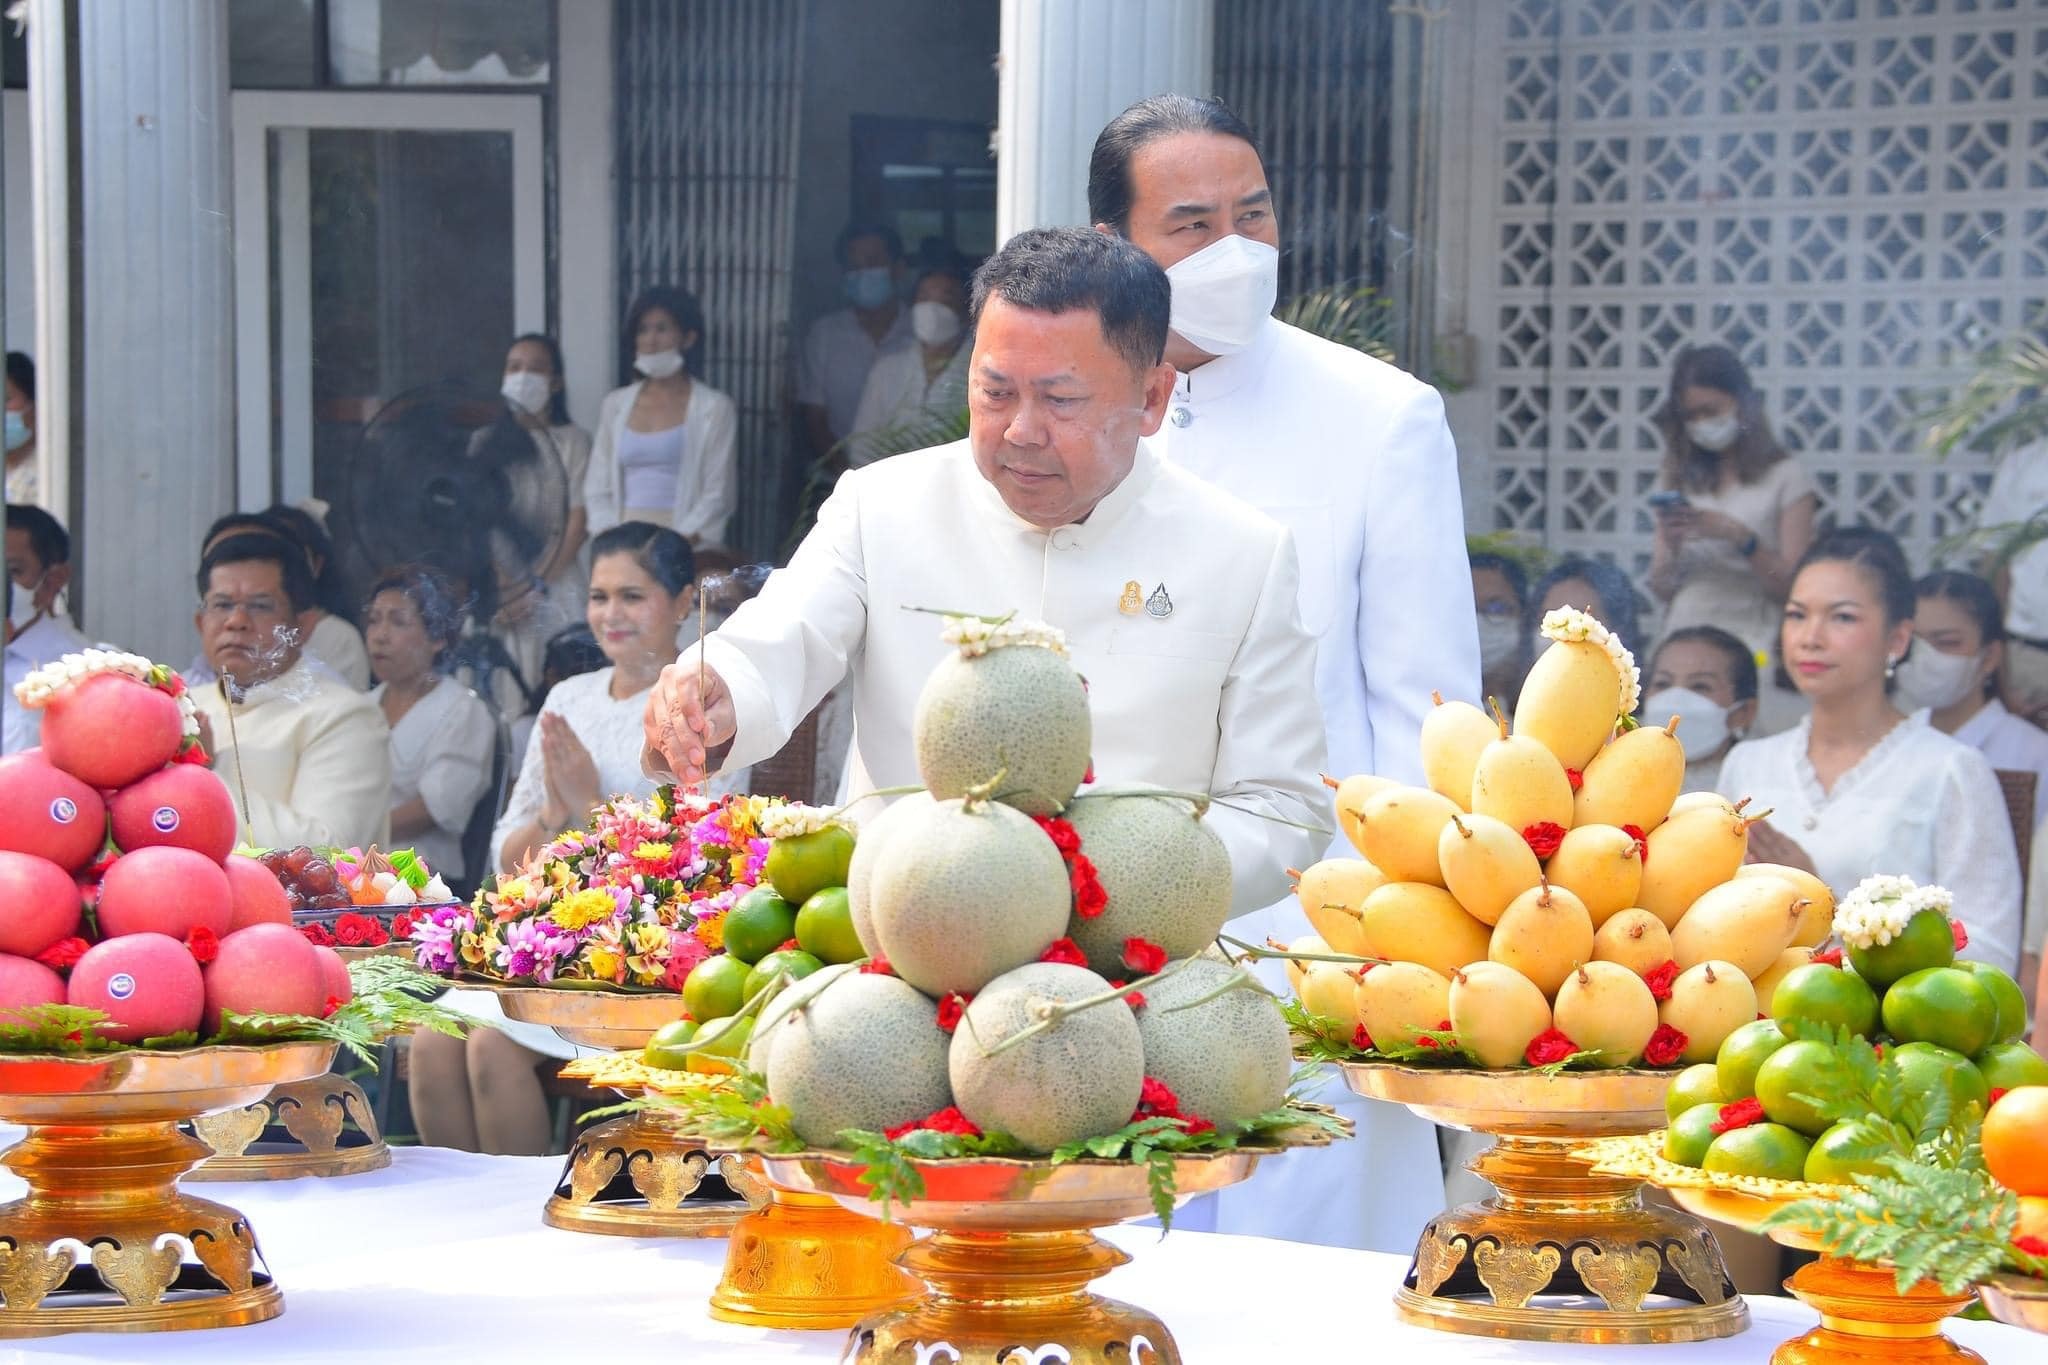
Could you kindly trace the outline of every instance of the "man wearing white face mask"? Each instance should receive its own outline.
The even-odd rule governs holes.
[[[901,237],[888,225],[855,223],[843,229],[835,244],[835,258],[841,270],[841,293],[847,307],[821,315],[806,330],[798,359],[795,397],[806,438],[814,458],[821,459],[854,431],[866,380],[881,356],[913,346],[910,313],[899,302],[898,288],[905,273]]]
[[[16,702],[13,686],[35,669],[86,647],[87,641],[60,608],[59,599],[70,577],[70,536],[53,516],[38,507],[8,505],[5,516],[5,565],[8,582],[8,613],[5,631],[4,672],[4,733],[0,733],[0,751],[14,753],[38,743],[41,712],[24,709]]]
[[[1420,780],[1419,731],[1431,692],[1477,701],[1480,663],[1455,450],[1436,391],[1394,367],[1275,320],[1279,234],[1264,166],[1250,129],[1220,101],[1167,94],[1141,101],[1111,120],[1094,143],[1088,184],[1090,218],[1098,231],[1126,237],[1166,269],[1173,292],[1167,359],[1178,371],[1166,423],[1151,441],[1163,459],[1233,493],[1291,528],[1300,557],[1299,612],[1318,645],[1316,680],[1334,771]],[[1360,1141],[1269,1167],[1207,1212],[1217,1228],[1395,1251],[1411,1246],[1414,1226],[1443,1207],[1434,1128],[1404,1111],[1325,1093],[1359,1121]],[[1239,937],[1292,939],[1309,928],[1291,899],[1232,924]]]
[[[964,344],[967,295],[964,277],[953,267],[938,267],[925,271],[916,282],[909,318],[916,344],[881,354],[868,375],[846,453],[849,466],[859,467],[896,453],[952,440],[966,411],[966,363],[971,349]]]

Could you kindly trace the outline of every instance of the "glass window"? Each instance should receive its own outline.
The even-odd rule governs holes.
[[[300,89],[319,85],[316,45],[315,0],[228,0],[230,85],[247,89]]]
[[[456,85],[473,86],[540,85],[549,81],[552,45],[550,0],[326,0],[329,78],[335,85]]]

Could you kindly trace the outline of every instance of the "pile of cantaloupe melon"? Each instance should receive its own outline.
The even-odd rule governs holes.
[[[1749,817],[1739,804],[1706,792],[1681,797],[1685,755],[1675,725],[1632,727],[1640,682],[1629,652],[1595,619],[1567,607],[1545,617],[1544,635],[1552,641],[1534,663],[1509,722],[1467,703],[1438,701],[1421,730],[1422,787],[1366,775],[1335,782],[1339,825],[1362,857],[1327,859],[1300,873],[1296,893],[1317,934],[1286,946],[1288,951],[1375,959],[1359,966],[1290,958],[1289,974],[1305,1010],[1356,1032],[1359,1046],[1393,1056],[1448,1043],[1487,1069],[1529,1065],[1571,1050],[1609,1066],[1672,1065],[1710,1060],[1726,1034],[1757,1017],[1759,1001],[1828,934],[1834,906],[1828,887],[1807,872],[1769,864],[1745,865]]]
[[[1028,1154],[1119,1131],[1167,1091],[1184,1119],[1231,1130],[1283,1106],[1292,1068],[1290,1036],[1278,1002],[1235,964],[1198,958],[1213,942],[1232,906],[1227,850],[1202,819],[1207,800],[1150,789],[1079,790],[1090,768],[1088,696],[1057,631],[1031,623],[949,617],[945,636],[955,646],[929,678],[914,716],[914,748],[927,791],[903,798],[860,829],[847,875],[851,919],[868,959],[815,971],[765,1002],[746,1054],[800,1139],[820,1148],[843,1146],[846,1131],[891,1133],[922,1124],[1008,1135]]]

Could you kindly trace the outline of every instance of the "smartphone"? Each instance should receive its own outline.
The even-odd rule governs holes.
[[[1650,508],[1659,512],[1689,507],[1689,498],[1680,490],[1660,490],[1650,494],[1647,499]]]

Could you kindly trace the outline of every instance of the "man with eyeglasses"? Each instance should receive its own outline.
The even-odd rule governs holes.
[[[295,620],[314,595],[302,552],[279,534],[253,530],[220,539],[206,550],[196,579],[201,601],[195,619],[205,660],[217,678],[191,689],[201,720],[204,746],[243,812],[242,837],[257,846],[331,845],[360,847],[388,840],[390,765],[388,729],[378,705],[305,657]]]

